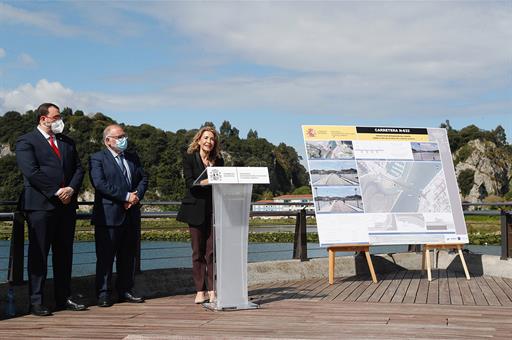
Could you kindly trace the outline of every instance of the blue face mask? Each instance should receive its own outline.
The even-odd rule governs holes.
[[[120,151],[124,151],[126,150],[128,145],[128,141],[127,137],[123,137],[116,140],[116,146]]]

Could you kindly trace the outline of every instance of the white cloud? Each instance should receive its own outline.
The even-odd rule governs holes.
[[[39,81],[35,86],[27,84],[0,94],[0,102],[5,111],[9,105],[25,110],[47,100],[49,89],[53,87],[57,103],[86,111],[119,112],[144,112],[186,109],[291,112],[302,114],[336,114],[348,119],[418,119],[419,114],[434,116],[441,119],[485,115],[502,115],[510,111],[511,103],[501,95],[511,88],[512,54],[512,11],[510,5],[502,2],[200,2],[145,2],[143,6],[133,2],[110,2],[100,6],[74,5],[82,19],[84,31],[95,31],[94,26],[111,28],[106,34],[121,35],[125,27],[128,35],[136,35],[139,30],[154,33],[155,24],[146,18],[153,18],[172,34],[147,37],[148,45],[171,43],[171,36],[185,42],[187,52],[176,46],[176,64],[161,73],[159,67],[125,71],[133,75],[117,75],[124,83],[138,79],[143,83],[159,79],[159,84],[174,84],[159,90],[127,94],[101,93],[77,93],[57,82]],[[0,14],[5,7],[12,12],[9,19],[1,13],[0,20],[15,20],[46,29],[35,14],[41,14],[47,19],[56,19],[47,13],[31,13],[0,4]],[[206,60],[210,63],[212,77],[201,77],[204,68],[190,66]],[[229,69],[230,60],[244,65],[242,72]],[[197,56],[182,61],[179,55],[198,50]],[[67,27],[58,19],[55,34]],[[130,28],[122,23],[131,17]],[[257,67],[265,69],[261,74],[253,70]],[[67,32],[79,32],[75,27]],[[96,10],[103,13],[95,18]]]
[[[37,108],[42,102],[53,102],[61,107],[67,107],[65,106],[80,108],[91,106],[94,101],[89,95],[77,94],[70,89],[64,87],[60,82],[50,82],[45,79],[40,79],[34,87],[32,84],[25,84],[20,86],[15,89],[8,91],[0,91],[0,106],[1,112],[6,112],[10,110],[15,110],[22,112]]]
[[[1,48],[0,49],[0,59],[5,57],[6,56],[6,52],[5,49]]]
[[[377,77],[426,77],[434,79],[470,78],[494,76],[505,68],[509,68],[512,49],[512,12],[510,7],[503,3],[425,2],[377,2],[251,3],[164,3],[158,2],[141,9],[134,6],[134,10],[143,11],[194,39],[211,50],[233,54],[252,62],[299,71],[339,72]]]
[[[0,3],[0,21],[3,25],[8,24],[20,24],[46,31],[59,36],[72,36],[81,32],[81,30],[73,26],[65,24],[54,14],[48,11],[47,12],[41,11],[30,11],[12,6],[4,3]]]
[[[78,0],[69,2],[49,2],[39,7],[45,10],[34,10],[34,6],[23,6],[23,2],[15,6],[0,2],[0,26],[14,25],[20,27],[35,28],[39,31],[43,31],[59,37],[85,37],[106,43],[115,43],[120,36],[127,37],[139,36],[145,34],[145,26],[132,18],[126,16],[123,9],[114,2],[104,1],[83,2]]]
[[[36,63],[32,56],[27,53],[21,53],[18,58],[19,63],[23,66],[28,67],[32,67],[36,66]]]
[[[122,3],[123,9],[151,16],[171,29],[179,32],[196,44],[200,53],[215,58],[228,58],[239,63],[289,70],[289,75],[281,77],[248,76],[251,66],[243,77],[222,77],[212,82],[188,80],[170,88],[167,97],[161,100],[171,106],[223,107],[236,108],[265,108],[305,113],[335,113],[369,118],[387,116],[412,118],[419,112],[443,116],[449,115],[483,114],[475,112],[474,107],[487,108],[486,114],[510,111],[509,101],[500,96],[495,100],[485,99],[490,92],[503,93],[511,87],[512,54],[512,8],[508,2],[482,2],[209,2],[154,2],[142,7],[132,3]],[[482,100],[475,106],[477,97]]]

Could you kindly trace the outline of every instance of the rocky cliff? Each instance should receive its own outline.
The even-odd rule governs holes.
[[[457,150],[454,154],[454,161],[456,173],[462,198],[466,201],[475,202],[480,201],[491,195],[500,196],[502,197],[510,191],[510,182],[512,179],[512,155],[503,148],[497,147],[495,143],[489,141],[476,139],[469,142]]]

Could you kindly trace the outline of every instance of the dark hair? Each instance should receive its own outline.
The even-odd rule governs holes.
[[[41,116],[47,116],[49,113],[49,108],[52,107],[53,107],[60,111],[60,109],[56,104],[50,103],[43,103],[38,107],[36,111],[37,115],[37,124],[39,124]]]

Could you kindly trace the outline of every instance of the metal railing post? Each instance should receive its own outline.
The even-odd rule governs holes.
[[[8,282],[12,285],[19,285],[23,284],[24,248],[24,225],[25,220],[23,214],[20,212],[14,212],[13,217],[13,225],[10,243],[10,254],[8,268]]]
[[[501,219],[500,217],[501,223],[501,260],[505,260],[511,257],[512,253],[512,216],[509,211],[501,210]]]
[[[294,244],[293,259],[299,259],[302,261],[308,261],[307,246],[307,232],[306,215],[306,211],[304,207],[301,211],[296,214],[296,224],[294,238]]]

